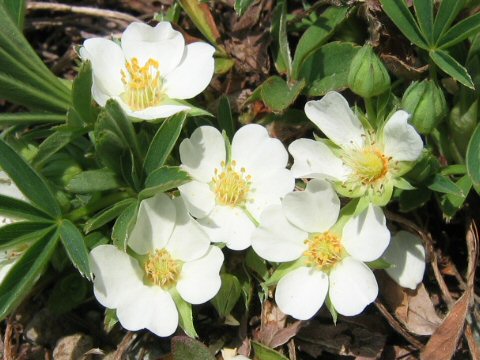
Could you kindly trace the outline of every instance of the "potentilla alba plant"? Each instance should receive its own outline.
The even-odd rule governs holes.
[[[141,23],[133,23],[128,26],[122,35],[121,44],[102,38],[95,38],[87,39],[80,50],[80,54],[83,59],[91,61],[93,72],[92,96],[100,106],[104,106],[108,99],[114,99],[119,102],[126,113],[133,117],[148,120],[167,117],[179,112],[190,109],[188,105],[174,100],[190,99],[202,92],[210,82],[214,71],[213,46],[200,42],[185,45],[185,39],[180,32],[174,30],[169,22],[160,22],[154,27]]]
[[[190,217],[181,198],[171,200],[166,194],[160,194],[141,202],[136,223],[128,240],[128,254],[111,245],[101,245],[92,250],[90,256],[91,268],[95,276],[94,283],[94,293],[98,301],[107,308],[116,309],[117,317],[124,328],[133,331],[145,328],[160,336],[170,336],[178,326],[179,317],[175,302],[182,301],[191,304],[201,304],[211,299],[219,290],[221,283],[219,272],[224,258],[220,248],[211,245],[207,235],[194,219]]]
[[[390,200],[394,186],[404,187],[406,182],[398,179],[413,166],[413,162],[420,157],[423,147],[421,138],[414,128],[408,124],[409,114],[401,110],[395,112],[378,131],[374,132],[366,129],[350,108],[345,98],[337,92],[329,92],[320,100],[306,102],[305,111],[307,116],[331,141],[303,139],[296,140],[290,145],[289,150],[295,160],[291,170],[297,178],[317,178],[328,179],[334,182],[337,191],[344,196],[351,197],[368,196],[372,202],[378,205],[385,205]]]
[[[294,262],[278,282],[275,294],[276,303],[283,312],[301,320],[309,319],[320,309],[328,294],[329,300],[338,313],[348,316],[360,314],[366,306],[375,300],[378,292],[378,285],[372,271],[365,263],[377,260],[389,245],[390,235],[383,212],[380,208],[371,204],[359,214],[339,219],[340,201],[331,184],[325,180],[313,179],[308,183],[305,191],[291,192],[284,197],[282,204],[268,207],[262,214],[259,225],[252,238],[252,247],[259,256],[271,262]]]
[[[224,242],[229,249],[242,250],[251,245],[251,235],[256,225],[257,220],[265,207],[272,204],[279,204],[282,197],[294,189],[294,178],[290,171],[285,168],[288,161],[288,154],[281,142],[277,139],[270,138],[265,128],[259,125],[251,124],[239,129],[235,135],[230,146],[218,130],[210,126],[203,126],[195,130],[190,138],[184,140],[179,147],[182,166],[192,177],[193,181],[179,187],[181,193],[191,214],[202,224],[214,242]]]

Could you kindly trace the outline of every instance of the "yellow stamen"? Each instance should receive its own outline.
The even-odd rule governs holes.
[[[344,161],[354,172],[353,176],[354,176],[365,185],[370,185],[373,183],[383,180],[389,171],[389,163],[390,159],[379,150],[373,146],[371,147],[367,147],[359,151],[357,150],[350,152],[344,157]]]
[[[344,257],[345,253],[339,237],[330,232],[325,232],[318,234],[313,234],[304,242],[309,248],[303,253],[306,258],[307,265],[318,268],[319,270],[328,271],[338,262]]]
[[[164,249],[156,250],[148,255],[147,261],[145,262],[144,267],[147,279],[156,285],[164,289],[168,289],[176,284],[181,270],[181,263],[178,261],[173,259],[168,251]]]
[[[239,172],[236,169],[236,161],[232,161],[229,165],[222,161],[221,166],[221,170],[215,169],[211,184],[213,190],[216,196],[216,199],[219,204],[232,207],[244,205],[247,201],[251,185],[251,176],[246,173],[246,169],[242,167]]]

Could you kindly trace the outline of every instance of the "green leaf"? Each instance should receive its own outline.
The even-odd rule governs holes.
[[[136,201],[126,207],[117,219],[113,227],[112,234],[112,238],[113,242],[117,247],[123,251],[125,251],[127,246],[127,241],[130,234],[135,224],[138,210],[139,203]]]
[[[224,317],[230,314],[241,295],[241,285],[237,277],[230,274],[225,273],[221,275],[221,287],[219,291],[211,301],[212,304],[218,312],[219,316]]]
[[[28,295],[34,284],[39,278],[48,264],[56,247],[58,240],[58,230],[52,230],[35,242],[21,257],[10,270],[0,285],[0,319],[5,319],[25,298]]]
[[[439,7],[434,23],[434,40],[437,45],[438,41],[445,32],[450,26],[459,13],[463,8],[465,4],[465,0],[442,0]]]
[[[118,217],[127,207],[135,201],[133,198],[129,198],[123,200],[104,210],[96,214],[88,220],[85,224],[83,229],[85,233],[88,233],[99,228],[104,225]]]
[[[165,162],[170,154],[178,139],[185,122],[186,117],[186,113],[182,112],[172,116],[164,121],[156,133],[149,147],[144,164],[144,169],[147,175],[156,169],[164,165]]]
[[[302,64],[298,77],[306,80],[306,86],[303,92],[309,96],[319,96],[324,95],[329,91],[335,90],[340,91],[348,87],[348,77],[351,61],[360,48],[352,43],[340,42],[331,42],[321,47],[310,55]]]
[[[0,126],[23,125],[28,125],[48,123],[64,123],[66,120],[66,116],[62,114],[47,113],[18,112],[20,113],[4,113],[0,114]]]
[[[289,79],[292,72],[292,61],[288,42],[287,31],[287,25],[286,21],[287,15],[287,0],[279,0],[274,10],[271,31],[273,41],[271,45],[275,67],[280,74],[286,74]]]
[[[462,191],[456,184],[447,177],[440,174],[436,174],[431,182],[428,186],[429,189],[433,191],[442,193],[451,194],[458,196],[465,196]]]
[[[426,188],[422,188],[409,191],[402,191],[399,198],[400,211],[406,213],[418,208],[424,205],[430,200],[432,192]]]
[[[88,293],[89,283],[77,273],[73,273],[65,276],[55,283],[47,303],[49,310],[54,314],[58,316],[68,312],[82,304],[85,300]]]
[[[433,36],[434,38],[433,29],[433,11],[434,5],[433,0],[413,0],[414,5],[416,17],[420,28],[424,36],[428,41],[429,44],[433,44]]]
[[[280,264],[270,277],[263,284],[264,286],[269,287],[273,285],[276,285],[280,279],[288,273],[298,268],[299,267],[304,265],[304,261],[302,259],[298,259],[298,260],[290,262],[282,263]]]
[[[459,179],[456,184],[462,191],[464,195],[463,196],[459,196],[452,194],[447,194],[442,198],[441,202],[441,206],[443,213],[447,218],[451,218],[462,208],[465,201],[472,187],[472,182],[468,174]]]
[[[299,41],[295,51],[293,63],[293,78],[297,79],[304,61],[314,52],[318,50],[334,33],[337,27],[346,19],[351,8],[347,7],[337,7],[331,6],[325,10],[315,22],[304,32]]]
[[[461,65],[452,57],[446,52],[442,50],[438,50],[434,51],[430,51],[429,55],[438,67],[446,73],[470,89],[474,89],[474,85],[472,80],[466,69]]]
[[[190,175],[179,167],[164,166],[157,169],[150,174],[147,178],[145,184],[145,189],[141,191],[139,197],[142,199],[150,197],[156,194],[168,191],[173,189],[190,181],[191,181]]]
[[[90,61],[86,61],[81,65],[79,72],[72,85],[72,102],[73,108],[81,120],[86,124],[93,124],[96,119],[96,112],[93,106],[91,92],[93,80],[92,71],[92,67]]]
[[[477,191],[480,187],[480,123],[476,128],[469,142],[467,149],[466,156],[466,160],[467,172],[471,180]]]
[[[112,189],[116,189],[121,186],[121,184],[116,174],[109,169],[103,168],[104,169],[89,170],[82,172],[71,179],[66,188],[66,190],[71,192],[78,193],[86,193],[98,191],[103,191]]]
[[[0,227],[0,249],[5,249],[13,247],[23,243],[28,242],[35,239],[35,236],[38,240],[38,235],[42,230],[45,231],[52,228],[52,223],[44,222],[21,221],[13,223],[4,225]]]
[[[81,233],[73,223],[68,220],[63,220],[59,227],[59,231],[62,242],[65,249],[73,265],[78,269],[80,273],[88,279],[93,280],[92,275],[90,270],[88,252],[85,243],[84,239]]]
[[[379,258],[379,259],[369,262],[364,263],[370,268],[373,269],[386,269],[392,267],[390,266],[392,265],[382,258]]]
[[[6,172],[21,191],[32,203],[49,215],[53,217],[58,217],[61,213],[59,205],[53,194],[44,179],[32,169],[30,165],[8,145],[2,140],[0,140],[0,167]]]
[[[179,294],[175,288],[170,291],[170,293],[174,301],[179,314],[179,325],[184,331],[187,335],[193,338],[198,337],[198,335],[196,332],[193,321],[192,309],[192,305],[184,300]]]
[[[405,36],[413,43],[423,49],[428,49],[428,46],[418,26],[405,1],[406,0],[380,0],[381,3],[385,12]]]
[[[281,112],[294,102],[302,90],[305,85],[305,81],[301,80],[290,86],[279,76],[272,76],[265,81],[261,86],[261,96],[264,103],[275,112]]]
[[[439,39],[438,43],[438,47],[444,49],[452,46],[464,40],[480,31],[480,13],[478,13],[465,19],[461,21],[452,27]]]
[[[245,259],[245,263],[248,268],[256,274],[256,276],[260,277],[262,279],[266,279],[268,276],[268,269],[266,263],[266,261],[257,254],[256,253],[251,247],[247,252]]]
[[[105,310],[104,327],[105,331],[108,333],[112,330],[115,325],[119,322],[118,318],[116,314],[116,310],[114,309],[107,309]]]
[[[238,16],[242,16],[248,9],[252,4],[253,4],[254,0],[236,0],[234,6],[234,8]]]
[[[255,357],[262,360],[287,360],[289,359],[278,352],[256,341],[252,341],[252,345],[255,352]]]
[[[26,7],[26,0],[2,0],[3,3],[10,16],[14,23],[16,23],[18,28],[21,30],[23,29],[25,15]]]
[[[232,114],[230,103],[228,98],[225,94],[220,97],[218,108],[217,119],[221,130],[225,131],[229,139],[232,140],[235,132],[235,126]]]
[[[51,220],[50,216],[41,210],[30,204],[21,200],[2,195],[0,195],[0,215],[2,215],[16,219],[23,219],[36,221],[47,220]]]
[[[183,336],[176,336],[172,338],[171,344],[173,360],[215,360],[215,358],[204,344],[196,340]]]

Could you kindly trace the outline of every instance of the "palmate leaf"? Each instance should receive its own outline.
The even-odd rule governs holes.
[[[80,232],[72,222],[68,220],[63,220],[60,225],[58,229],[60,237],[62,241],[64,247],[72,263],[78,270],[85,277],[90,280],[92,279],[92,275],[90,270],[89,263],[88,253],[83,236]]]
[[[453,78],[461,83],[465,86],[469,88],[474,89],[474,85],[472,80],[466,69],[460,64],[451,56],[446,52],[439,49],[435,51],[430,51],[429,55],[438,67]]]
[[[19,29],[22,30],[24,22],[26,6],[26,0],[1,0],[4,4],[5,7],[15,24],[16,23]]]
[[[41,235],[42,229],[45,233],[52,229],[52,222],[28,221],[18,221],[13,223],[1,226],[0,229],[0,249],[2,250],[12,248],[19,245],[24,243],[31,242],[37,239],[43,235]]]
[[[471,138],[467,149],[466,158],[467,172],[470,178],[477,193],[480,193],[480,123],[476,128]]]
[[[28,125],[48,123],[64,123],[66,120],[66,115],[53,113],[43,112],[21,112],[17,113],[0,113],[0,126],[23,125]]]
[[[235,123],[233,118],[229,99],[226,95],[222,95],[220,98],[217,113],[217,120],[221,130],[225,132],[230,141],[232,140],[235,132]]]
[[[419,26],[424,36],[428,41],[429,45],[433,43],[433,9],[434,5],[433,0],[414,0],[413,3],[414,3],[415,13]]]
[[[45,220],[49,220],[50,216],[46,213],[32,205],[24,201],[9,197],[8,196],[0,195],[0,215],[2,215],[18,219],[23,219],[37,221]]]
[[[276,69],[281,74],[286,74],[289,79],[292,72],[292,61],[288,42],[286,18],[287,14],[287,5],[286,0],[279,0],[274,10],[271,31],[273,41],[271,46]]]
[[[453,46],[466,39],[471,36],[480,31],[480,12],[463,20],[456,24],[447,31],[439,38],[438,42],[438,46],[443,49]]]
[[[442,0],[439,7],[434,23],[434,40],[436,44],[443,34],[450,26],[459,13],[463,8],[465,4],[465,0]]]

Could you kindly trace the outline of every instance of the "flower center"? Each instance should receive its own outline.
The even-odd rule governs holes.
[[[306,258],[307,265],[319,268],[319,270],[328,271],[338,262],[342,259],[345,253],[339,237],[332,233],[327,231],[328,232],[313,234],[304,242],[309,248],[303,253]]]
[[[168,251],[164,249],[162,249],[149,253],[147,260],[144,265],[146,276],[152,283],[164,289],[168,289],[177,283],[181,269],[181,263],[178,261],[173,259]]]
[[[368,147],[359,151],[355,151],[349,154],[344,160],[348,166],[352,168],[361,182],[365,184],[370,184],[375,182],[378,180],[383,179],[388,172],[389,168],[389,159],[380,151],[374,147]]]
[[[251,176],[246,174],[246,169],[242,167],[240,171],[236,170],[236,161],[233,161],[227,165],[223,160],[220,167],[222,167],[220,171],[216,168],[214,177],[212,179],[212,187],[216,197],[216,199],[219,204],[233,207],[244,205],[247,201],[251,185]]]
[[[138,59],[134,57],[129,61],[126,62],[126,71],[121,70],[122,81],[125,86],[125,91],[121,96],[124,101],[129,105],[132,110],[141,110],[159,104],[162,98],[163,94],[161,90],[162,81],[160,76],[159,65],[158,61],[150,58],[143,66],[140,66]]]

